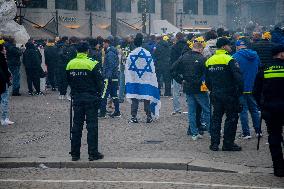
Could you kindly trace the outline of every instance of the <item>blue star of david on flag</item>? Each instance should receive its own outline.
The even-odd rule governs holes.
[[[131,64],[130,65],[129,70],[136,72],[140,79],[142,77],[145,72],[149,72],[152,73],[151,62],[152,62],[152,58],[151,56],[147,56],[144,50],[142,48],[141,51],[136,55],[130,55]],[[136,64],[136,62],[139,58],[144,59],[145,59],[146,64],[144,68],[142,69],[138,68]]]

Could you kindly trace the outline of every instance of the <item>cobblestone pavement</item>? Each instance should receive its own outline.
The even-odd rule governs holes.
[[[243,152],[213,152],[209,151],[209,138],[206,134],[203,139],[197,141],[193,141],[186,134],[187,126],[187,114],[171,116],[172,106],[172,101],[168,98],[162,98],[162,107],[159,120],[150,124],[145,124],[145,116],[141,106],[140,115],[140,124],[134,124],[128,123],[130,112],[130,105],[126,102],[121,105],[122,118],[109,119],[104,119],[99,121],[99,147],[106,157],[158,158],[177,158],[214,161],[247,166],[250,167],[271,167],[271,162],[266,135],[261,141],[261,146],[260,151],[256,151],[256,145],[257,141],[256,137],[250,140],[246,140],[237,139],[237,143],[243,147]],[[48,91],[47,95],[30,97],[26,96],[18,97],[11,97],[11,120],[15,121],[16,125],[5,127],[0,127],[0,161],[15,158],[20,159],[68,157],[68,153],[70,148],[69,133],[69,101],[57,101],[58,93]],[[87,155],[86,129],[84,129],[81,152],[83,157]],[[187,112],[186,106],[182,109]],[[184,97],[181,101],[185,102]]]
[[[22,169],[0,169],[0,189],[17,188],[41,189],[52,188],[83,188],[127,188],[131,189],[140,188],[184,188],[205,189],[209,188],[222,189],[226,189],[235,188],[239,189],[250,188],[259,189],[280,188],[284,188],[284,184],[283,179],[277,178],[271,175],[261,174],[253,173],[255,174],[217,173],[213,173],[182,171],[156,170],[135,170],[113,169],[51,169],[29,168]]]

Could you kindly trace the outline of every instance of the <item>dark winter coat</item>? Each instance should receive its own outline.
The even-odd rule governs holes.
[[[162,40],[160,41],[159,41],[154,52],[154,56],[156,60],[155,65],[157,70],[171,69],[170,68],[170,51],[171,51],[169,43],[163,40]]]
[[[89,58],[90,58],[94,60],[98,61],[98,63],[97,67],[100,71],[102,68],[102,53],[101,49],[97,49],[93,48],[95,49],[90,49],[89,56],[88,54]]]
[[[271,39],[273,43],[275,43],[279,44],[284,45],[284,30],[279,29],[281,28],[277,28],[271,32],[272,36],[272,39]]]
[[[232,102],[239,98],[243,93],[243,80],[241,72],[238,63],[224,50],[218,49],[220,50],[216,50],[215,54],[207,60],[205,64],[206,66],[206,74],[205,78],[207,87],[209,88],[211,97],[218,99],[222,99],[222,100],[226,99],[230,102]]]
[[[77,54],[76,45],[68,45],[63,43],[59,43],[55,46],[57,46],[59,59],[58,60],[58,66],[59,68],[63,68],[64,72],[67,65],[72,59],[76,58]]]
[[[76,58],[77,54],[76,46],[74,45],[68,45],[60,42],[56,45],[58,50],[58,57],[59,57],[57,62],[56,71],[57,79],[58,81],[63,83],[67,82],[66,67],[69,62],[73,59]]]
[[[26,45],[26,49],[24,53],[23,54],[23,63],[26,69],[29,70],[33,70],[34,72],[34,74],[40,74],[42,70],[41,67],[41,60],[38,51],[34,45],[33,43],[28,42]]]
[[[119,59],[117,50],[112,46],[111,46],[106,50],[105,57],[103,67],[103,77],[106,79],[118,79],[118,75]]]
[[[206,71],[205,67],[205,63],[206,59],[203,56],[203,55],[197,52],[191,51],[189,51],[182,56],[173,64],[171,68],[171,72],[173,77],[177,82],[181,84],[183,83],[184,88],[183,88],[185,93],[188,94],[197,94],[201,93],[200,88],[204,79],[205,71]]]
[[[187,45],[186,41],[185,40],[181,40],[179,41],[175,44],[172,46],[171,51],[170,61],[171,63],[172,64],[177,61],[182,54],[182,53],[184,49]]]
[[[67,65],[66,69],[67,75],[67,79],[68,83],[71,87],[72,95],[74,98],[74,103],[89,102],[87,103],[98,102],[101,96],[103,85],[103,80],[100,72],[97,66],[97,63],[93,61],[87,57],[87,54],[83,53],[78,53],[76,58],[72,59]]]
[[[149,41],[147,42],[149,43],[144,44],[143,47],[144,48],[150,52],[153,57],[154,52],[156,49],[156,42],[151,40]]]
[[[274,44],[271,42],[267,40],[261,40],[259,41],[258,41],[252,44],[252,49],[257,52],[258,55],[260,59],[262,66],[266,66],[266,65],[270,64],[270,62],[272,59],[271,50]]]
[[[284,114],[284,87],[283,89],[284,80],[283,73],[280,71],[284,69],[284,61],[280,59],[273,59],[275,60],[271,60],[271,63],[268,68],[265,68],[265,70],[258,73],[256,79],[254,91],[254,95],[256,100],[260,106],[263,112],[267,112],[274,113],[282,115]],[[276,76],[278,74],[282,74],[282,76]],[[276,77],[273,77],[273,74],[275,74]]]
[[[20,66],[21,62],[20,57],[21,59],[22,51],[20,49],[13,44],[7,44],[6,46],[7,54],[7,58],[8,66],[9,68],[13,67],[17,67]]]
[[[8,69],[7,61],[4,54],[0,52],[0,94],[2,94],[6,89],[6,85],[9,84],[10,84],[10,80],[11,74]]]
[[[55,46],[46,46],[44,50],[45,59],[45,63],[47,66],[48,67],[55,67],[57,64],[59,57],[58,48]]]

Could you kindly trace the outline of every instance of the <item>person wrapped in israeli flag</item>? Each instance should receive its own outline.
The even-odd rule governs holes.
[[[139,32],[134,39],[134,44],[137,48],[134,49],[128,56],[126,61],[125,70],[126,95],[126,99],[131,99],[132,102],[131,107],[131,113],[132,117],[130,122],[134,123],[138,123],[137,115],[139,100],[144,100],[144,110],[147,116],[147,123],[151,123],[153,121],[152,116],[156,119],[158,118],[161,105],[157,79],[153,59],[150,52],[145,49],[141,47],[143,42],[143,35]]]

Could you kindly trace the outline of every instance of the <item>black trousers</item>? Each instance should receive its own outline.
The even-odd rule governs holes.
[[[131,109],[131,113],[132,117],[136,117],[137,115],[139,104],[139,100],[137,99],[133,99],[135,98],[131,99],[132,100]],[[148,100],[143,100],[144,102],[144,110],[147,116],[147,117],[151,117],[150,105],[150,101]]]
[[[165,89],[164,96],[171,96],[171,79],[170,70],[168,68],[164,68],[162,69],[158,69],[156,75],[157,73],[157,78],[159,86],[159,89],[161,89],[161,86],[164,81],[165,85]],[[163,80],[163,82],[161,82],[161,77]]]
[[[268,139],[270,151],[274,167],[281,167],[281,165],[283,170],[284,168],[284,163],[283,156],[282,147],[281,143],[283,143],[283,135],[282,137],[284,123],[284,119],[283,117],[284,113],[270,112],[265,111],[262,113],[264,120],[265,118],[268,134]]]
[[[59,68],[58,66],[56,73],[57,71],[56,77],[58,86],[58,90],[60,93],[60,95],[66,95],[67,91],[67,89],[68,85],[66,72],[65,67],[60,66]]]
[[[71,132],[72,136],[71,139],[71,155],[74,156],[80,156],[81,139],[84,122],[86,119],[86,127],[88,132],[87,134],[88,152],[89,156],[95,155],[98,151],[98,104],[94,102],[84,102],[76,103],[76,99],[74,99],[73,112],[74,110],[73,125]]]
[[[238,120],[239,104],[238,99],[233,99],[229,100],[224,98],[222,99],[210,98],[213,100],[211,101],[213,108],[212,123],[210,131],[211,133],[211,145],[218,145],[220,144],[221,132],[221,127],[223,115],[226,114],[226,118],[224,126],[223,146],[229,147],[233,145],[235,140],[236,133]]]
[[[36,92],[40,92],[40,76],[37,70],[35,69],[26,69],[27,80],[28,88],[29,92],[33,92],[33,85],[34,87],[36,91]]]
[[[48,71],[48,81],[52,88],[55,88],[56,86],[56,77],[55,79],[56,75],[56,71],[55,66],[51,65],[50,65],[47,67]]]

